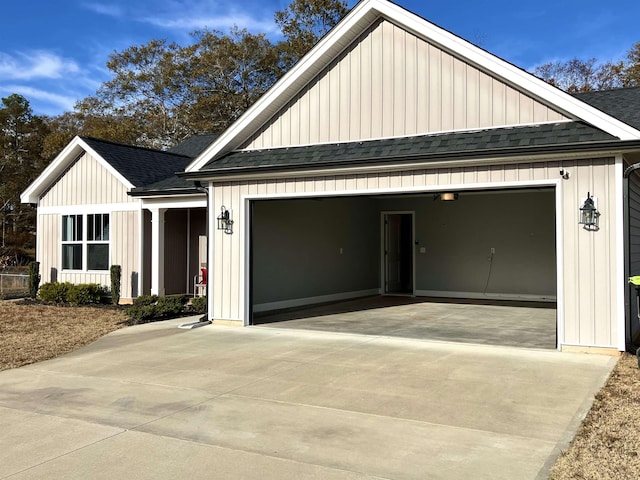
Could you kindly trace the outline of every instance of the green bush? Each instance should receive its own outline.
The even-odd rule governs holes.
[[[121,291],[121,270],[122,270],[120,265],[112,265],[110,268],[111,290],[112,304],[118,305],[120,299]]]
[[[183,312],[185,306],[188,301],[188,297],[184,296],[174,296],[168,297],[168,296],[159,298],[156,306],[159,314],[167,318],[178,315]]]
[[[104,293],[104,288],[98,284],[79,284],[77,285],[73,285],[68,289],[66,301],[71,304],[78,305],[95,304],[100,303],[101,297]]]
[[[127,310],[127,316],[136,324],[157,320],[161,320],[175,317],[185,312],[185,306],[189,297],[183,296],[159,297],[155,295],[144,295],[136,298],[131,306]]]
[[[207,299],[206,295],[201,297],[197,297],[192,299],[191,304],[191,308],[195,314],[196,313],[201,314],[206,313],[207,309]]]
[[[46,283],[40,286],[38,295],[40,299],[46,302],[59,303],[68,303],[68,291],[74,286],[68,282],[61,283],[57,282],[49,282],[51,283]]]
[[[30,298],[35,299],[38,291],[41,278],[39,271],[40,263],[35,261],[29,264],[29,294]]]
[[[52,282],[41,285],[39,291],[39,298],[46,302],[61,304],[68,303],[78,305],[95,304],[100,302],[100,298],[104,293],[104,288],[98,284],[83,284],[75,285],[68,282],[61,283],[57,282]]]

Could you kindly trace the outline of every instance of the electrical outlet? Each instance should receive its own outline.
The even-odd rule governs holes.
[[[493,247],[491,247],[490,252],[492,255],[495,254],[495,248]]]

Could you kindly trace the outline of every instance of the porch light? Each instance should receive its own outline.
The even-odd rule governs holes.
[[[217,219],[217,229],[224,231],[225,234],[233,234],[233,221],[230,217],[230,213],[225,206],[221,206],[221,212]]]
[[[582,224],[586,230],[597,231],[599,228],[599,218],[600,214],[596,208],[593,197],[590,196],[590,192],[589,191],[587,197],[584,202],[584,203],[580,209],[580,217],[579,224]]]
[[[434,195],[434,200],[438,199],[442,201],[454,201],[458,199],[458,193],[452,192],[443,192]]]

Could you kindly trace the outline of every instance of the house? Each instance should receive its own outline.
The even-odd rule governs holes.
[[[242,325],[253,325],[256,313],[373,295],[405,295],[450,298],[555,302],[557,309],[555,332],[558,350],[622,351],[635,333],[635,298],[625,279],[640,269],[640,178],[630,166],[640,162],[640,90],[632,89],[572,96],[387,0],[363,0],[296,65],[231,126],[185,165],[180,181],[195,181],[206,187],[208,199],[208,314],[213,321]],[[155,258],[167,249],[166,228],[156,221],[182,201],[185,208],[204,208],[206,200],[184,184],[174,193],[132,183],[125,204],[134,203],[152,222],[139,219],[134,237],[146,228],[151,231],[151,248],[144,248],[144,231],[138,255],[149,254],[151,282],[151,291],[161,292],[164,262]],[[60,260],[44,262],[45,257],[57,258],[63,240],[39,242],[39,257],[45,268],[59,268]],[[30,187],[23,199],[39,201],[39,232],[45,231],[41,199],[47,187]],[[64,182],[64,166],[43,175]],[[53,225],[50,238],[61,239]]]
[[[194,278],[200,271],[200,265],[206,262],[206,197],[189,181],[177,177],[175,173],[184,169],[216,136],[202,135],[191,138],[168,151],[134,147],[86,137],[75,137],[22,195],[22,202],[37,205],[37,258],[41,263],[42,281],[110,284],[109,265],[118,264],[122,267],[122,300],[127,302],[141,294],[170,294],[193,293]]]

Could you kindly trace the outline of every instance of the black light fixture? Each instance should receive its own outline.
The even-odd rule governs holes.
[[[438,200],[445,201],[454,201],[458,199],[458,193],[452,192],[442,192],[434,195],[434,201],[440,199]]]
[[[223,204],[221,207],[221,212],[217,219],[217,229],[224,231],[225,234],[233,234],[233,221],[230,217],[230,213]]]
[[[580,209],[580,217],[579,224],[584,225],[585,230],[596,231],[599,229],[599,220],[600,214],[597,209],[595,205],[594,198],[591,196],[589,191],[587,197],[584,202],[584,203]]]

